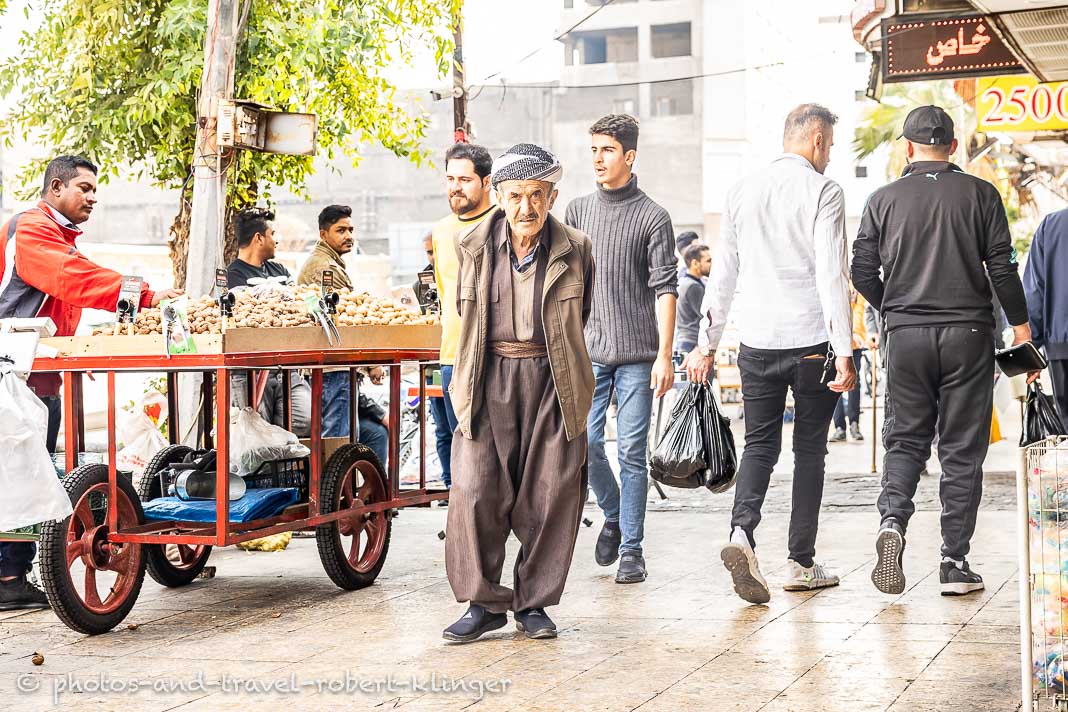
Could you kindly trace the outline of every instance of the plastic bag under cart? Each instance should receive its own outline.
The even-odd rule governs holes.
[[[0,371],[0,452],[4,453],[0,461],[0,492],[5,493],[0,499],[0,532],[31,526],[48,521],[61,520],[71,515],[73,510],[69,496],[58,478],[46,445],[48,412],[46,407],[17,375],[10,371]]]

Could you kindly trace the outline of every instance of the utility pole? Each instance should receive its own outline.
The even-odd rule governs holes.
[[[204,65],[197,109],[197,126],[193,162],[193,197],[187,253],[186,292],[194,297],[211,294],[215,284],[215,269],[224,267],[223,258],[226,206],[226,178],[223,161],[217,145],[217,121],[219,100],[233,97],[238,21],[237,0],[209,0],[204,48]],[[180,423],[198,424],[201,379],[199,375],[187,376],[179,379],[179,395]],[[187,426],[187,433],[178,433],[178,442],[196,446],[197,428]],[[201,428],[211,429],[211,421],[199,424]]]
[[[186,291],[195,298],[210,293],[215,283],[215,270],[222,267],[226,206],[226,177],[218,147],[216,134],[218,101],[222,99],[231,99],[233,94],[238,20],[237,0],[208,0],[208,23],[204,46],[204,67],[197,110],[198,116],[193,165],[193,197],[187,259]]]
[[[454,143],[466,143],[470,141],[467,113],[468,95],[467,91],[462,46],[463,24],[462,1],[454,19],[453,89],[454,127]]]

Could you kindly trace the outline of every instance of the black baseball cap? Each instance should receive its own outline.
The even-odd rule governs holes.
[[[934,145],[951,145],[954,139],[954,123],[948,114],[940,107],[932,105],[918,107],[912,110],[905,119],[901,136],[917,144]]]

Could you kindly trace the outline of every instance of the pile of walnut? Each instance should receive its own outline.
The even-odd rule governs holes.
[[[317,287],[301,286],[296,288],[295,295],[282,292],[256,297],[246,292],[235,292],[237,298],[229,328],[280,328],[318,325],[307,311],[303,299],[307,294],[320,292]],[[396,305],[391,300],[375,298],[365,293],[355,293],[343,288],[337,292],[340,298],[334,320],[338,326],[379,325],[426,325],[440,323],[437,315],[426,315],[403,305]],[[190,300],[188,318],[190,329],[195,334],[218,334],[222,332],[219,310],[213,299],[207,296]],[[140,311],[134,324],[134,333],[140,335],[161,334],[163,329],[159,308],[152,308]],[[97,334],[111,334],[110,330],[100,329]]]

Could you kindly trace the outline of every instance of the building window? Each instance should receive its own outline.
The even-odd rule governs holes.
[[[573,2],[573,0],[564,0],[564,9],[571,9],[574,7]]]
[[[651,51],[654,58],[691,56],[691,26],[689,22],[664,25],[655,25],[651,27]]]
[[[867,95],[866,90],[855,90],[855,101],[863,101],[867,99]]]
[[[692,80],[661,82],[651,85],[651,116],[659,117],[688,115],[692,115],[694,108],[694,88]]]
[[[863,51],[855,52],[855,63],[865,63],[868,61],[869,57],[868,53]]]
[[[567,65],[581,65],[626,62],[636,62],[638,58],[637,28],[614,29],[571,33],[567,41],[567,53],[565,58]]]
[[[556,97],[557,119],[564,122],[581,122],[583,132],[591,123],[591,107],[597,107],[597,113],[627,113],[633,116],[638,116],[637,110],[639,103],[640,87],[637,85],[590,87],[579,89],[568,89]]]
[[[868,171],[866,166],[855,166],[855,178],[868,178]]]

